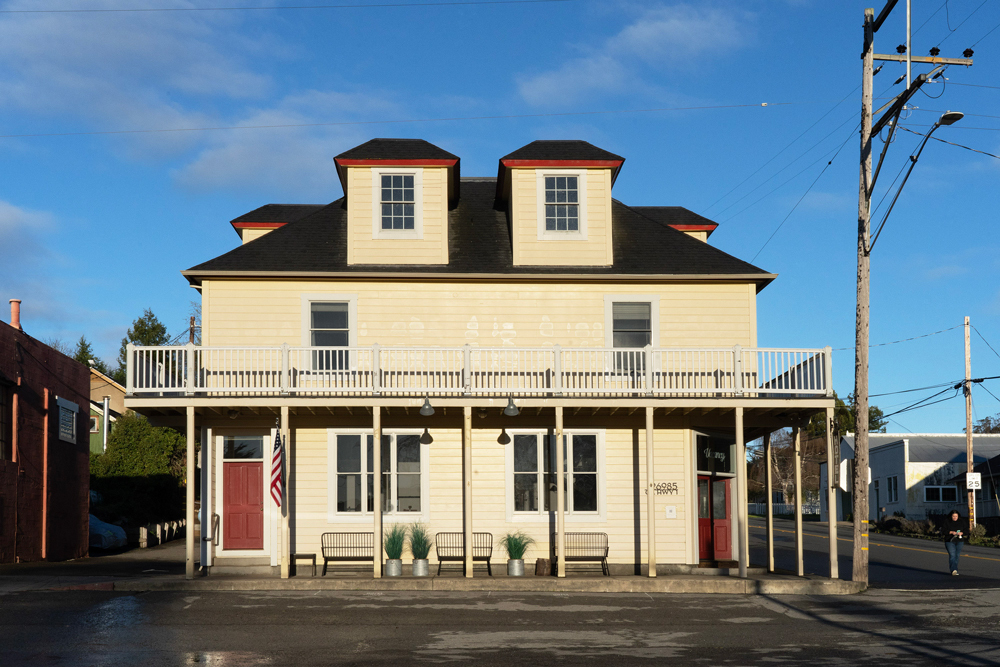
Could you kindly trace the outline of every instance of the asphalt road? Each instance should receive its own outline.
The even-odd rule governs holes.
[[[547,594],[302,592],[206,593],[163,592],[135,594],[89,591],[11,593],[0,597],[0,663],[6,667],[50,665],[108,667],[126,665],[158,666],[207,665],[218,667],[276,665],[528,664],[537,666],[586,664],[825,665],[1000,665],[1000,592],[993,590],[930,592],[875,590],[861,595],[841,597]]]
[[[947,553],[943,542],[871,533],[869,540],[869,582],[873,588],[948,589],[1000,587],[1000,549],[964,546],[959,568],[960,576],[950,576]],[[829,542],[826,524],[805,523],[803,532],[804,562],[806,573],[829,576]],[[785,520],[775,520],[775,567],[781,570],[795,572],[795,545],[794,522]],[[840,528],[838,532],[838,565],[840,579],[851,579],[853,564],[853,536],[850,528]],[[750,525],[751,564],[763,566],[767,563],[765,520],[753,518]]]

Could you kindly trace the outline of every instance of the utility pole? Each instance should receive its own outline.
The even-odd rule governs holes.
[[[972,383],[970,341],[970,319],[967,315],[964,320],[965,356],[965,379],[964,386],[966,417],[967,472],[972,472],[974,467],[973,450],[972,416],[971,409],[971,389]],[[975,490],[969,489],[967,493],[970,529],[976,524]]]
[[[908,31],[906,54],[874,54],[874,36],[899,0],[888,0],[876,19],[872,7],[865,10],[864,31],[860,168],[858,223],[855,391],[855,463],[853,475],[853,520],[854,543],[852,580],[868,584],[869,448],[869,402],[868,391],[869,347],[870,255],[873,243],[870,239],[871,196],[902,111],[908,101],[922,85],[939,77],[947,65],[972,66],[972,58],[912,57]],[[912,62],[936,65],[931,74],[923,73],[908,83],[907,88],[877,112],[887,111],[873,123],[873,60],[905,62],[908,69]],[[917,154],[911,157],[911,171],[931,132],[938,127],[953,123],[963,116],[959,112],[946,112],[926,136]],[[873,176],[872,167],[872,136],[880,133],[884,128],[889,130]],[[896,199],[903,188],[900,184]],[[885,218],[893,208],[891,204]]]
[[[860,169],[857,255],[856,357],[855,370],[855,449],[853,527],[853,581],[868,583],[868,481],[867,476],[869,452],[868,441],[869,419],[868,396],[870,267],[869,255],[871,179],[872,169],[871,146],[873,78],[874,8],[865,9],[863,64]],[[835,509],[831,508],[829,519],[836,521]],[[880,20],[887,13],[883,10]],[[833,478],[831,469],[828,480]]]

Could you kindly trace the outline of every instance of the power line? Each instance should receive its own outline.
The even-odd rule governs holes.
[[[987,388],[984,385],[980,384],[979,386],[984,390],[997,401],[1000,402],[1000,399]]]
[[[962,130],[972,130],[995,131],[1000,131],[1000,128],[994,127],[973,127],[961,125],[955,125],[950,129],[955,130],[955,129]],[[912,126],[921,127],[932,127],[932,124],[912,124]]]
[[[949,386],[954,386],[956,382],[948,382],[944,383],[941,383],[924,387],[902,390],[891,392],[887,392],[876,394],[869,394],[869,397],[877,397],[922,391]]]
[[[940,113],[944,113],[949,110],[932,109],[912,106],[908,109],[914,111]],[[976,117],[991,118],[1000,118],[1000,115],[993,115],[979,114],[964,112],[964,116]]]
[[[1000,160],[1000,156],[984,151],[938,138],[932,136],[930,138],[940,142],[965,149],[974,152],[986,155]],[[921,136],[927,136],[920,133],[909,129],[903,126],[899,126],[899,129]]]
[[[135,13],[233,11],[262,10],[301,10],[324,9],[358,9],[381,8],[432,7],[491,5],[506,5],[578,2],[582,0],[486,0],[468,1],[453,1],[398,3],[317,5],[281,6],[276,5],[260,6],[206,7],[146,8],[120,8],[74,9],[18,10],[0,10],[0,14],[38,14],[61,13]]]
[[[911,36],[915,35],[920,32],[925,25],[946,6],[948,0],[946,0],[911,34]]]
[[[972,48],[999,28],[1000,28],[1000,24],[997,24],[985,34],[969,47]]]
[[[993,86],[980,84],[976,84],[962,83],[951,81],[950,83],[953,85],[972,87],[976,87],[1000,90],[1000,86]]]
[[[957,26],[954,29],[948,28],[952,31],[942,39],[936,46],[940,46],[942,43],[948,39],[958,30],[974,15],[984,6],[987,4],[988,0],[983,0],[983,2],[978,6]]]
[[[950,388],[945,388],[943,390],[914,403],[900,410],[884,415],[883,418],[887,418],[898,414],[926,407],[950,400],[954,398],[958,395],[958,389]],[[954,391],[954,394],[939,400],[927,402],[949,391]],[[960,383],[957,387],[961,387]]]
[[[976,332],[984,342],[997,357],[1000,358],[1000,353],[998,353],[979,331],[975,326],[970,324],[971,328],[976,331]]]
[[[776,153],[742,181],[702,211],[706,213],[753,177],[795,143],[857,91],[860,86],[859,85],[835,105],[828,110],[818,119],[795,138]]]
[[[834,155],[828,162],[785,217],[757,252],[751,260],[751,264],[766,247],[801,203],[836,158],[853,135],[853,129],[849,136],[848,136]]]
[[[908,338],[882,343],[869,345],[869,348],[891,345],[899,343],[907,342],[940,334],[952,330],[964,327],[964,324],[962,324],[941,330]],[[844,348],[834,348],[834,351],[854,350],[854,347],[846,347]]]
[[[268,129],[339,126],[466,121],[552,117],[677,111],[714,110],[718,109],[751,108],[805,104],[793,102],[742,104],[618,110],[497,115],[492,116],[451,117],[412,119],[380,120],[290,124],[258,125],[215,126],[210,127],[124,130],[0,135],[0,138],[27,138],[131,134],[214,131],[227,130]]]

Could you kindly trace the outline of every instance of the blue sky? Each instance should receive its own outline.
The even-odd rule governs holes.
[[[113,359],[126,328],[147,306],[178,334],[197,295],[178,272],[224,252],[240,243],[228,220],[266,203],[326,203],[341,196],[331,157],[350,147],[379,136],[424,138],[462,157],[464,175],[495,175],[497,158],[537,138],[580,138],[627,157],[614,196],[628,204],[684,206],[722,223],[711,243],[779,275],[758,301],[760,346],[850,348],[835,354],[835,385],[842,396],[853,390],[856,224],[862,21],[866,2],[811,0],[671,3],[598,0],[482,5],[118,13],[29,13],[22,10],[271,6],[274,2],[0,0],[0,136],[0,157],[0,298],[23,298],[23,323],[29,334],[73,342],[84,333],[104,359]],[[1000,160],[933,141],[923,153],[872,256],[872,343],[883,343],[959,326],[965,315],[1000,352],[1000,236],[996,231]],[[923,133],[946,108],[970,114],[959,124],[939,130],[934,136],[1000,155],[999,89],[1000,83],[1000,28],[1000,0],[913,0],[914,54],[924,55],[935,44],[950,58],[977,41],[974,68],[953,67],[916,97],[905,126]],[[872,349],[871,393],[882,393],[960,380],[964,372],[961,328],[917,340]],[[957,399],[897,416],[891,430],[958,432],[964,425],[963,402]],[[876,203],[921,138],[902,131],[889,151]],[[892,53],[905,36],[905,0],[901,1],[876,38],[876,51]],[[1000,360],[973,331],[973,375],[1000,375]],[[875,80],[875,94],[893,95],[904,66],[889,62]],[[278,125],[295,127],[59,136],[31,135]],[[978,388],[973,394],[977,418],[1000,412],[1000,402]],[[889,413],[933,391],[873,398]],[[841,151],[766,247],[757,253],[840,147]],[[490,120],[395,121],[482,116],[521,116]],[[684,110],[576,115],[542,115],[677,108]],[[985,384],[1000,397],[1000,380]]]

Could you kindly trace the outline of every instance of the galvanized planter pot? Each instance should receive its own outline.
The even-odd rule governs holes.
[[[402,559],[387,559],[385,562],[385,576],[392,577],[397,577],[402,575]]]
[[[509,559],[507,562],[507,572],[508,576],[524,576],[524,559]]]
[[[412,562],[412,576],[418,576],[425,577],[429,575],[429,566],[428,559],[414,559]]]

